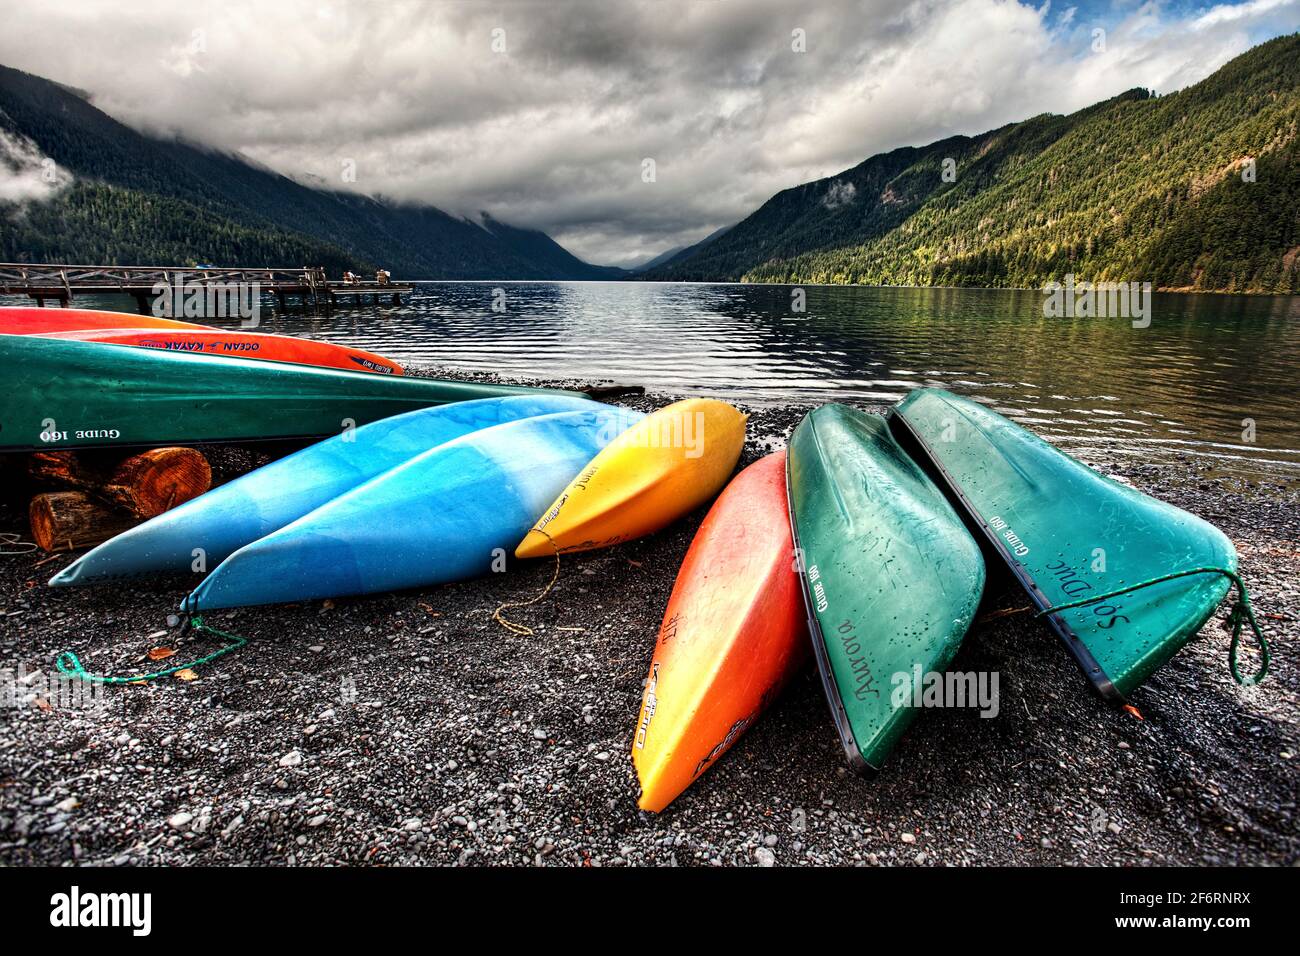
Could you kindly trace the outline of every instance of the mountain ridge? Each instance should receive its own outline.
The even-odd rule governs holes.
[[[1194,86],[1161,97],[1136,88],[1068,115],[1043,114],[973,136],[952,136],[924,146],[908,146],[873,156],[837,175],[781,190],[714,243],[645,272],[646,280],[678,280],[1035,287],[1071,272],[1094,281],[1151,281],[1156,287],[1208,291],[1291,293],[1300,290],[1300,162],[1295,145],[1300,118],[1300,35],[1292,34],[1255,46]],[[943,160],[955,163],[956,177],[943,179]],[[1241,175],[1253,158],[1253,181]]]
[[[0,261],[186,264],[197,262],[236,266],[322,265],[331,273],[387,268],[399,277],[434,279],[600,279],[622,277],[624,270],[585,263],[542,232],[490,220],[490,228],[426,205],[392,203],[360,194],[312,187],[239,155],[177,139],[158,139],[131,129],[94,106],[82,91],[0,65],[0,132],[28,142],[73,177],[72,183],[44,200],[22,204],[17,214],[0,217]]]
[[[1031,287],[1071,274],[1093,281],[1149,281],[1159,288],[1201,291],[1292,293],[1300,290],[1300,33],[1256,45],[1195,85],[1160,97],[1138,88],[1065,115],[1045,113],[972,136],[959,135],[874,155],[835,175],[781,190],[741,221],[630,269],[586,264],[541,230],[512,226],[482,212],[477,219],[302,181],[216,147],[148,136],[99,111],[83,91],[0,65],[0,164],[26,175],[40,201],[0,200],[0,260],[265,266],[322,265],[331,273],[387,268],[401,279],[617,279]],[[42,187],[32,157],[46,157],[72,176],[63,185]]]

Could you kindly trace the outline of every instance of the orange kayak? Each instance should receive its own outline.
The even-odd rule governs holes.
[[[742,471],[719,496],[698,531],[680,569],[659,633],[633,741],[632,756],[642,788],[641,809],[660,812],[722,755],[753,722],[808,657],[809,648],[803,604],[796,572],[785,485],[785,452],[765,457]]]
[[[47,333],[42,337],[67,339],[177,351],[195,354],[266,360],[384,374],[403,374],[403,368],[391,359],[365,350],[291,336],[235,330],[224,330],[200,327],[195,329],[145,328],[94,329]]]
[[[209,329],[213,327],[151,316],[101,310],[28,307],[0,307],[0,334],[19,335],[43,335],[78,330],[103,329]]]

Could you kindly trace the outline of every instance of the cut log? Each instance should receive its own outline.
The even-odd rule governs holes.
[[[202,453],[194,449],[181,447],[157,448],[116,462],[95,462],[74,451],[39,452],[31,456],[29,473],[36,482],[82,491],[102,502],[124,510],[139,518],[150,518],[207,491],[211,484],[211,468]]]
[[[138,518],[100,503],[82,491],[64,491],[39,494],[31,500],[29,514],[33,540],[44,550],[50,552],[73,550],[99,544],[139,523]]]
[[[88,490],[103,484],[103,476],[93,466],[88,466],[75,451],[52,451],[50,452],[38,452],[31,455],[29,467],[29,474],[36,482],[54,485],[65,488]]]
[[[195,449],[180,447],[157,448],[129,458],[119,464],[103,489],[103,497],[139,518],[153,517],[206,492],[211,484],[211,468],[204,455]]]

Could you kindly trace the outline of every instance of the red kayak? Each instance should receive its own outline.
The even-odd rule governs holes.
[[[212,327],[151,316],[100,310],[27,307],[0,307],[0,334],[21,335],[40,335],[78,330],[131,328],[136,329],[211,329]]]
[[[403,375],[403,368],[391,359],[365,350],[291,336],[235,330],[231,331],[199,327],[194,329],[145,328],[95,329],[47,333],[43,337],[68,339],[178,351],[195,354],[266,360],[384,374]]]
[[[809,656],[803,601],[795,568],[785,482],[785,452],[759,459],[733,479],[716,501],[698,531],[680,569],[659,634],[633,742],[632,755],[642,789],[640,808],[660,812],[723,754],[752,723]]]
[[[181,351],[188,353],[268,360],[386,374],[404,374],[402,367],[392,360],[369,351],[294,337],[241,330],[228,330],[152,316],[100,310],[26,307],[0,307],[0,334],[32,335]]]

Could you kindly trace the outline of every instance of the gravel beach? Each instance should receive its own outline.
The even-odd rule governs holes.
[[[521,637],[492,620],[500,603],[533,598],[552,576],[550,561],[522,563],[502,575],[414,592],[215,613],[208,623],[251,639],[248,646],[199,669],[199,678],[111,688],[99,710],[77,712],[25,695],[22,705],[0,708],[0,864],[697,865],[1294,864],[1300,857],[1296,642],[1300,623],[1300,487],[1287,481],[1250,482],[1222,475],[1191,456],[1156,465],[1108,455],[1103,447],[1089,464],[1215,523],[1232,539],[1274,649],[1273,675],[1258,688],[1238,688],[1227,670],[1226,601],[1202,632],[1134,696],[1140,717],[1102,703],[1047,628],[1020,613],[976,622],[952,667],[1000,673],[1000,712],[987,720],[971,708],[920,714],[883,771],[866,779],[849,772],[811,665],[737,745],[662,815],[640,813],[629,749],[655,636],[677,569],[704,511],[658,534],[622,547],[564,558],[555,588],[539,603],[507,612],[536,633]],[[149,647],[171,645],[184,660],[215,648],[212,638],[159,633],[190,582],[181,577],[99,588],[50,589],[43,582],[72,559],[35,552],[0,556],[0,668],[23,669],[36,688],[60,651],[75,650],[92,670],[120,673],[144,666]],[[752,408],[744,464],[782,446],[807,407]],[[1007,576],[991,566],[982,614],[1028,604]],[[222,448],[213,455],[217,477],[227,479],[258,462],[258,452]],[[0,531],[26,534],[25,500],[10,487],[0,505]],[[626,403],[647,410],[673,398],[649,395]]]

